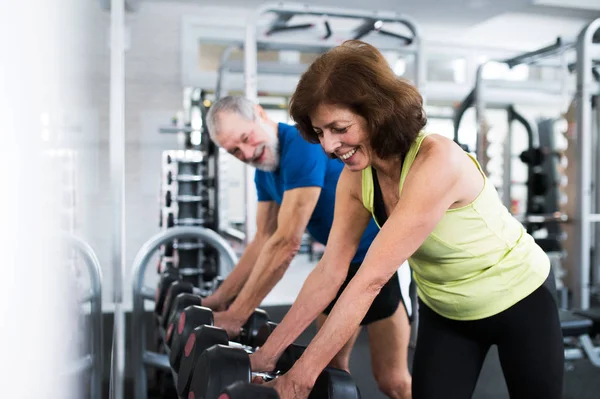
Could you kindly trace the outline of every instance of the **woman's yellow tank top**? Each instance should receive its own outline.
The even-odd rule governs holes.
[[[496,190],[486,177],[476,159],[468,154],[484,176],[484,187],[476,199],[468,205],[455,209],[448,209],[433,231],[414,254],[408,260],[413,272],[418,294],[421,300],[440,315],[454,320],[473,320],[485,318],[502,312],[530,294],[543,284],[550,272],[550,262],[548,257],[524,228],[508,211],[501,201]],[[362,195],[364,207],[374,214],[373,203],[374,193],[371,166],[362,171]],[[404,182],[426,134],[420,134],[411,147],[403,163],[399,188],[401,195]]]

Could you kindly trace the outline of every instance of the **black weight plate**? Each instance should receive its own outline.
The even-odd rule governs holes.
[[[158,283],[155,295],[155,311],[156,315],[160,316],[161,315],[167,292],[169,288],[172,283],[181,279],[181,276],[177,272],[173,270],[166,271],[168,272],[163,273]]]
[[[218,399],[281,399],[275,389],[261,385],[238,381],[227,387],[222,392]]]
[[[265,323],[259,328],[253,343],[254,343],[253,347],[259,347],[263,346],[278,324],[273,322]]]
[[[309,395],[308,399],[332,399],[336,398],[353,399],[360,399],[361,397],[357,386],[350,374],[345,371],[328,367],[321,372],[321,373],[317,379]]]
[[[183,292],[185,293],[178,294],[174,301],[170,312],[164,321],[163,327],[166,328],[171,321],[177,321],[182,311],[189,306],[194,305],[202,306],[202,298],[198,295],[187,292]]]
[[[180,398],[187,398],[188,396],[191,379],[196,365],[201,354],[210,347],[217,344],[228,345],[228,337],[225,330],[215,327],[207,325],[203,325],[194,329],[186,341],[179,366],[179,371],[177,380],[177,392]]]
[[[180,315],[177,322],[170,348],[171,352],[169,358],[170,364],[175,372],[179,372],[179,366],[185,344],[194,329],[202,325],[213,325],[214,322],[213,313],[211,309],[196,305],[186,307]]]
[[[199,358],[190,383],[190,392],[188,397],[201,398],[217,398],[222,390],[226,387],[238,381],[251,382],[251,375],[250,360],[248,355],[243,349],[220,345],[214,345],[203,352]]]
[[[171,312],[171,308],[175,299],[179,294],[184,293],[193,293],[193,286],[191,283],[179,281],[175,281],[170,284],[165,297],[163,306],[160,314],[161,318],[161,324],[164,328],[168,322],[168,317]]]
[[[281,355],[276,364],[276,370],[284,374],[290,370],[298,359],[300,358],[306,348],[307,347],[295,344],[291,344],[291,345],[287,347]]]
[[[242,327],[243,330],[239,338],[239,342],[244,345],[254,347],[255,340],[259,329],[270,320],[269,316],[267,312],[261,309],[255,309],[254,313],[250,317]]]

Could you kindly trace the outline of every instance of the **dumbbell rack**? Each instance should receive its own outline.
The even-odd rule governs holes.
[[[146,365],[164,370],[170,370],[168,355],[150,351],[146,349],[147,326],[144,318],[145,310],[144,301],[155,301],[155,288],[147,286],[144,283],[146,269],[155,252],[169,242],[193,241],[209,246],[217,252],[220,262],[219,270],[222,276],[227,275],[237,263],[237,256],[231,247],[221,236],[210,229],[196,226],[175,225],[157,234],[148,240],[137,253],[132,269],[133,295],[132,324],[131,331],[131,350],[130,359],[134,377],[134,399],[147,399],[147,386]]]
[[[194,226],[214,228],[215,220],[215,214],[212,206],[215,202],[214,195],[214,178],[209,175],[209,157],[206,152],[197,150],[169,150],[163,152],[163,159],[161,193],[161,207],[160,226],[164,230],[177,226]],[[184,280],[189,281],[200,288],[211,283],[219,274],[219,264],[216,252],[196,239],[178,239],[161,246],[161,261],[159,265],[159,273],[171,268],[175,268],[184,276]]]

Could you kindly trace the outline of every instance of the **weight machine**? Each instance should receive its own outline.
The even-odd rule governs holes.
[[[566,182],[561,178],[560,190],[551,189],[542,203],[528,200],[527,205],[528,212],[539,206],[545,210],[542,214],[527,214],[520,219],[525,223],[544,224],[550,232],[557,233],[558,225],[567,233],[562,243],[566,250],[568,264],[567,274],[573,302],[570,310],[560,309],[561,324],[566,342],[575,345],[564,350],[566,360],[586,357],[596,366],[600,367],[600,348],[593,345],[590,337],[600,331],[600,312],[598,308],[590,308],[592,296],[595,292],[592,284],[600,282],[600,257],[597,252],[600,229],[592,229],[592,223],[600,222],[600,192],[596,182],[600,173],[600,141],[599,137],[600,117],[599,103],[600,93],[598,66],[600,62],[600,18],[587,25],[573,42],[565,42],[560,38],[552,45],[502,61],[511,68],[520,64],[553,66],[562,68],[565,73],[576,72],[576,88],[570,108],[566,115],[568,126],[565,130],[556,124],[556,120],[542,120],[537,123],[540,148],[551,148],[550,153],[544,153],[544,162],[531,161],[541,154],[531,151],[528,155],[528,164],[535,164],[551,174],[562,168]],[[486,107],[490,104],[497,105],[483,94],[490,84],[482,80],[485,63],[478,67],[475,88],[457,110],[455,121],[455,141],[459,142],[458,125],[465,109],[471,106],[475,107],[477,131],[476,153],[486,172],[489,159],[486,153],[489,140],[485,112]],[[504,144],[504,165],[501,192],[504,203],[510,208],[510,152],[510,132]],[[545,82],[545,90],[552,94],[564,97],[568,94],[564,83],[570,78],[566,75],[564,81],[556,86]],[[565,135],[568,145],[563,154],[557,153],[554,141],[559,134]],[[544,63],[557,55],[563,57],[558,64]],[[565,154],[568,161],[567,167],[557,165]],[[536,145],[531,140],[533,130],[528,129],[530,150]],[[509,118],[517,116],[509,109]],[[532,177],[530,167],[528,177]]]
[[[244,73],[244,91],[247,98],[256,102],[258,98],[258,74],[298,77],[308,68],[308,64],[272,62],[258,62],[258,51],[291,51],[321,53],[325,52],[347,40],[358,39],[371,43],[382,51],[389,51],[414,57],[414,83],[420,90],[424,86],[424,62],[418,25],[411,17],[394,12],[359,10],[316,6],[291,3],[274,3],[261,6],[249,17],[244,42],[233,43],[223,54],[218,72],[215,97],[219,98],[226,92],[224,80],[226,73]],[[244,240],[247,244],[255,234],[256,203],[253,184],[253,168],[245,166],[245,222]],[[244,49],[244,63],[228,60],[235,49]],[[281,80],[281,89],[292,91],[294,87]]]

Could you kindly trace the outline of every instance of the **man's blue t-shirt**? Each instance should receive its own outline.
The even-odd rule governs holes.
[[[316,186],[322,189],[318,201],[306,228],[315,240],[326,245],[333,221],[334,213],[336,188],[338,180],[344,166],[340,160],[329,158],[319,144],[311,144],[303,139],[296,128],[279,122],[278,129],[280,161],[278,169],[273,172],[267,172],[256,169],[255,182],[258,197],[258,201],[274,201],[281,205],[284,192],[295,188]],[[379,230],[372,217],[370,222],[362,237],[357,251],[352,261],[354,263],[362,262],[368,249]]]

